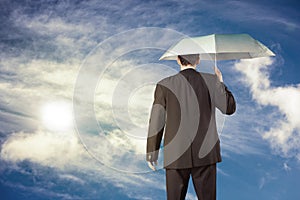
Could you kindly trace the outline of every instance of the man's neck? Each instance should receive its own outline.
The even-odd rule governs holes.
[[[190,65],[186,65],[188,66],[181,65],[180,68],[181,71],[187,69],[196,69],[196,66]]]

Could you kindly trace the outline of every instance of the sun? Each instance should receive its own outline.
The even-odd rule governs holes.
[[[56,102],[50,102],[43,106],[42,111],[42,120],[45,127],[50,130],[57,131],[66,131],[71,129],[73,124],[72,105],[66,102],[58,101]]]

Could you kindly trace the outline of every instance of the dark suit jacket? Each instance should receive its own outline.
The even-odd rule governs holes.
[[[168,77],[160,81],[156,86],[149,124],[147,143],[147,150],[146,161],[153,161],[157,160],[162,138],[164,131],[164,167],[172,169],[189,168],[213,164],[221,161],[220,144],[217,131],[215,113],[215,108],[218,108],[222,113],[230,115],[234,113],[236,108],[234,97],[224,84],[219,81],[216,75],[197,72],[195,69],[188,68],[173,76]]]

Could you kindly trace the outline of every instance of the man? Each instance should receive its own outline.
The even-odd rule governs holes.
[[[221,161],[220,148],[220,144],[217,131],[215,115],[215,108],[218,108],[222,113],[230,115],[234,113],[236,108],[234,97],[224,84],[221,72],[215,66],[215,75],[212,74],[200,73],[195,70],[196,65],[200,63],[200,58],[199,54],[192,54],[188,55],[179,55],[177,61],[180,66],[181,70],[178,74],[166,78],[160,81],[156,86],[149,124],[147,143],[147,152],[146,159],[150,168],[156,170],[155,165],[157,165],[158,154],[164,130],[164,167],[166,171],[167,200],[185,199],[190,176],[191,174],[194,187],[199,200],[212,200],[216,199],[216,163]]]

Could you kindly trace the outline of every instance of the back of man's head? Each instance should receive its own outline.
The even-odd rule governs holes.
[[[199,54],[190,54],[186,55],[178,55],[178,57],[180,61],[181,65],[185,66],[190,65],[192,65],[193,66],[198,64],[199,62]]]

